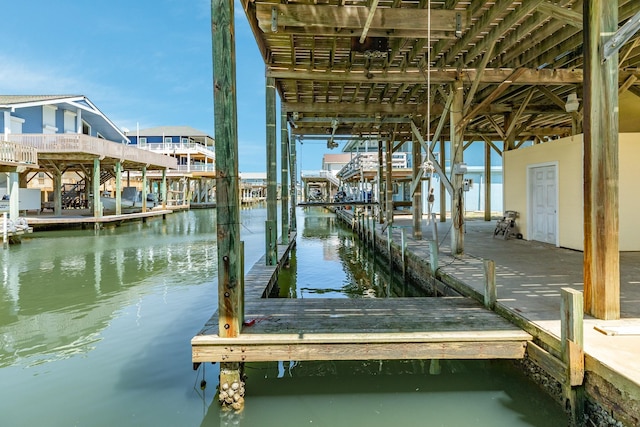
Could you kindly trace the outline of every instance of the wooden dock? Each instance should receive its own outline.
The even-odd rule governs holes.
[[[76,215],[52,216],[33,216],[27,217],[28,224],[35,229],[39,228],[58,227],[85,226],[89,225],[115,223],[114,224],[135,220],[144,220],[157,217],[163,217],[173,212],[170,210],[150,210],[152,211],[132,213],[117,215],[107,215],[100,217]]]
[[[192,339],[193,362],[245,362],[295,360],[459,359],[519,359],[524,357],[526,345],[531,336],[473,301],[460,297],[447,298],[337,299],[266,299],[247,301],[245,308],[245,324],[238,338],[220,338],[217,334],[217,312],[200,334]]]
[[[469,298],[459,297],[435,298],[408,298],[304,299],[264,298],[266,288],[277,281],[278,268],[264,265],[264,258],[255,264],[245,278],[245,321],[240,336],[233,338],[218,337],[218,313],[216,312],[198,335],[192,339],[192,359],[194,363],[207,362],[246,362],[296,360],[461,359],[523,359],[527,343],[532,339],[530,335]],[[288,255],[283,246],[279,246],[278,258],[281,264]]]

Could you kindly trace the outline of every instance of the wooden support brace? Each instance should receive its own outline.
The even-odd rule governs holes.
[[[445,186],[447,190],[450,194],[453,194],[453,188],[450,182],[441,166],[435,158],[429,148],[425,141],[421,135],[419,130],[413,121],[411,123],[412,131],[414,135],[425,150],[429,159],[433,164],[437,174],[438,174],[442,182]]]

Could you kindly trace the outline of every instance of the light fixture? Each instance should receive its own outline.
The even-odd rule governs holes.
[[[577,96],[578,95],[574,92],[568,95],[567,101],[565,105],[565,108],[567,112],[575,112],[577,111],[579,106],[579,102]]]

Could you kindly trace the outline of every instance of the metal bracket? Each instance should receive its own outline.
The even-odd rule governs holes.
[[[275,33],[277,33],[278,29],[278,12],[276,6],[272,7],[271,22],[271,31]]]

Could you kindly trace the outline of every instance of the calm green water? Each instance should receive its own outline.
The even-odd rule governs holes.
[[[243,413],[234,417],[224,416],[213,399],[217,380],[217,365],[206,364],[194,373],[190,360],[190,341],[216,307],[216,260],[214,211],[192,211],[170,215],[166,222],[158,220],[99,231],[66,231],[39,233],[19,245],[0,251],[0,426],[207,426],[228,425],[257,426],[469,426],[566,426],[562,411],[506,363],[470,362],[443,362],[441,375],[429,375],[429,365],[418,362],[314,363],[248,364],[247,405]],[[325,214],[300,212],[297,261],[280,292],[297,297],[408,295],[405,284],[387,283],[389,274]],[[245,243],[247,269],[264,253],[264,209],[242,211],[242,237]],[[209,385],[202,391],[199,382],[205,377]]]

